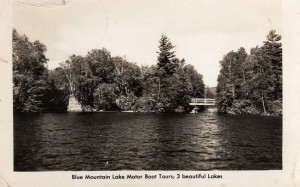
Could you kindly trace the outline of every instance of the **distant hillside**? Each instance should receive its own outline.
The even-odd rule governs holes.
[[[216,91],[217,87],[209,87],[208,89],[215,94],[216,94]]]
[[[214,98],[216,94],[216,87],[206,87],[205,91],[206,93],[206,97],[209,98]]]

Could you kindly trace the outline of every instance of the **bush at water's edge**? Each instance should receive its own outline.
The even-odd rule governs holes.
[[[219,107],[219,113],[228,114],[237,114],[256,115],[275,116],[281,116],[282,114],[282,102],[278,100],[270,102],[266,104],[266,108],[267,110],[265,114],[265,112],[261,110],[261,108],[250,101],[248,100],[235,100],[231,106],[226,107],[226,109]]]

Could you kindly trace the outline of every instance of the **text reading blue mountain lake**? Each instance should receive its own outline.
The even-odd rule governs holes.
[[[72,175],[72,179],[77,180],[75,179],[82,180],[89,179],[87,180],[94,179],[121,179],[119,180],[126,179],[221,179],[223,178],[222,175],[213,174],[201,173],[197,174],[152,174],[136,175],[130,174],[124,175],[118,174],[106,175],[108,174],[102,175],[78,175],[74,174]]]

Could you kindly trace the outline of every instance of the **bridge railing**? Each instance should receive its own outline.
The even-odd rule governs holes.
[[[191,104],[194,105],[215,105],[217,103],[216,99],[210,98],[192,98],[191,100]]]

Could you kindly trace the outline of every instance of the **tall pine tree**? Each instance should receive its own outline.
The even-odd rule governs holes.
[[[158,54],[158,61],[157,65],[160,71],[161,76],[165,77],[166,76],[168,77],[172,75],[172,72],[173,74],[175,70],[175,66],[173,62],[173,61],[175,57],[175,51],[173,51],[174,46],[173,45],[170,41],[170,40],[166,35],[162,35],[162,36],[159,42],[159,52],[157,52]]]
[[[274,80],[275,88],[274,93],[273,95],[275,100],[282,100],[282,45],[281,42],[280,44],[281,36],[277,34],[275,30],[271,30],[267,36],[267,40],[263,42],[264,44],[262,48],[263,49],[266,56],[265,57],[265,61],[270,61],[272,68],[272,69],[274,76]]]

